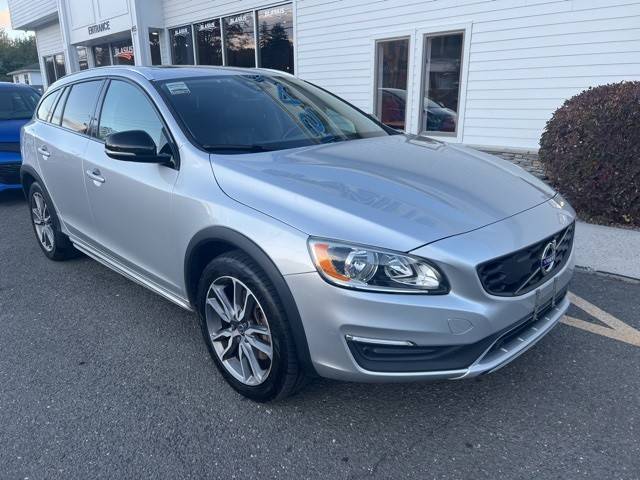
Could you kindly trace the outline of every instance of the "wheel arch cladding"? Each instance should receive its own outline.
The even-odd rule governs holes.
[[[267,276],[274,286],[283,304],[295,342],[298,358],[307,373],[315,375],[316,373],[311,360],[304,327],[295,301],[283,276],[268,255],[253,241],[237,231],[225,227],[213,226],[204,229],[197,233],[190,241],[186,251],[184,268],[185,284],[189,301],[197,310],[197,290],[200,277],[206,266],[210,261],[220,255],[233,250],[240,250],[253,259]]]
[[[33,183],[38,182],[44,189],[44,185],[38,174],[32,166],[26,165],[21,165],[20,173],[22,188],[26,197],[28,197],[30,188]]]

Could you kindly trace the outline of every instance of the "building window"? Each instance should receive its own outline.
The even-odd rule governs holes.
[[[61,52],[60,54],[56,54],[54,57],[56,76],[57,79],[64,77],[66,75],[65,58],[64,56]]]
[[[252,12],[245,13],[224,18],[223,22],[224,26],[225,46],[226,65],[241,67],[256,67],[255,50],[255,37],[254,16]]]
[[[169,29],[172,40],[172,63],[179,65],[191,65],[195,62],[199,65],[220,65],[244,67],[252,67],[259,66],[294,73],[293,20],[293,4],[285,5],[247,12],[222,18],[216,18],[187,26]]]
[[[293,65],[294,61],[293,48],[293,8],[291,4],[281,6],[257,11],[258,21],[258,41],[259,67],[281,70],[286,72],[293,73]]]
[[[397,39],[380,41],[376,43],[376,68],[375,72],[376,78],[375,107],[376,115],[382,123],[399,130],[406,130],[406,114],[408,75],[409,38]]]
[[[455,135],[457,133],[463,53],[464,37],[463,32],[459,33],[425,36],[424,74],[423,81],[423,105],[421,109],[421,130],[426,133],[433,134]]]
[[[93,46],[94,63],[96,67],[106,66],[110,66],[112,64],[111,59],[110,52],[108,43],[104,45]]]
[[[149,42],[151,57],[151,61],[152,65],[161,65],[162,63],[161,57],[160,40],[160,33],[156,31],[149,31]]]
[[[123,41],[111,43],[111,47],[113,62],[114,65],[135,65],[135,60],[133,47],[131,39]]]
[[[178,65],[194,65],[194,55],[192,33],[192,29],[190,25],[172,29],[170,30],[172,59],[173,64]]]
[[[30,85],[29,74],[24,74],[23,77],[24,81],[24,84],[29,85]]]
[[[88,55],[87,48],[83,46],[77,46],[76,48],[79,65],[79,69],[81,70],[85,70],[89,68],[88,61]]]
[[[196,48],[197,64],[202,65],[223,65],[223,59],[221,33],[220,23],[219,18],[194,25],[196,36]]]
[[[49,85],[53,83],[60,78],[66,75],[66,72],[64,55],[62,53],[44,57],[45,70],[47,81]]]

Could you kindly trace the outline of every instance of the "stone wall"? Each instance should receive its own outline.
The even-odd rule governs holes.
[[[490,154],[495,155],[518,165],[539,178],[546,181],[547,179],[546,175],[545,175],[543,166],[539,160],[537,152],[527,151],[519,151],[495,150],[483,148],[478,148],[478,149]]]

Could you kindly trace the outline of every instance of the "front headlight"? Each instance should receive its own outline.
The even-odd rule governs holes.
[[[311,238],[309,242],[309,249],[316,268],[325,280],[336,285],[362,290],[403,293],[444,294],[449,293],[449,286],[445,277],[436,266],[421,258],[386,250],[328,240]]]

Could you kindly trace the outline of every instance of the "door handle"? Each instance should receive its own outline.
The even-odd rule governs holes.
[[[88,177],[92,180],[97,187],[101,184],[105,183],[105,178],[101,176],[101,173],[99,169],[96,168],[92,170],[86,170],[86,173]]]
[[[51,153],[48,151],[47,147],[43,145],[37,149],[38,153],[42,155],[42,156],[46,158],[50,157]]]

